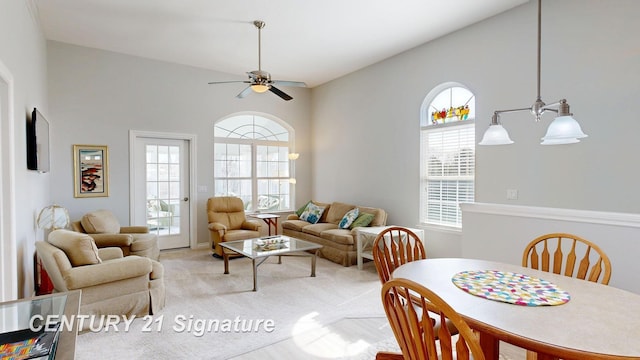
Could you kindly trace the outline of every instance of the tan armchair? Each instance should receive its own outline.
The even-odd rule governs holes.
[[[218,243],[229,241],[254,238],[260,237],[259,229],[261,225],[258,221],[247,220],[245,215],[243,202],[240,198],[234,197],[214,197],[208,199],[207,205],[208,223],[208,229],[210,230],[211,244],[214,252],[214,256],[223,257],[222,248]]]
[[[117,247],[97,248],[95,242],[89,235],[62,229],[52,231],[47,240],[35,242],[36,251],[52,281],[55,293],[73,290],[82,290],[79,313],[83,315],[114,315],[141,316],[158,313],[165,305],[165,289],[163,279],[163,264],[145,257],[133,256],[124,257],[121,249]]]
[[[122,249],[124,256],[135,255],[146,257],[155,260],[159,260],[159,251],[157,235],[149,233],[149,228],[146,226],[120,226],[119,222],[112,212],[108,210],[98,210],[85,214],[80,221],[75,221],[71,223],[71,229],[77,232],[89,234],[95,241],[98,248],[109,247],[118,247]]]

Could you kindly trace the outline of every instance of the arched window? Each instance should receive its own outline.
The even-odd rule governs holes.
[[[268,211],[291,210],[293,201],[292,196],[292,187],[295,182],[291,168],[289,154],[293,152],[293,129],[281,120],[251,113],[245,114],[236,114],[218,121],[214,127],[214,178],[215,196],[236,196],[242,198],[246,211]]]
[[[425,98],[421,111],[421,178],[420,201],[420,223],[457,227],[461,227],[461,212],[459,203],[474,202],[475,150],[475,95],[462,85],[455,83],[447,83],[434,88]]]

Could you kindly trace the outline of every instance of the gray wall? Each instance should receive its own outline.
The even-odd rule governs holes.
[[[15,242],[17,253],[17,293],[19,297],[31,296],[34,290],[33,261],[35,250],[34,242],[41,239],[44,233],[35,227],[35,220],[41,208],[49,204],[49,183],[50,175],[27,170],[26,165],[26,144],[25,127],[27,115],[36,107],[47,117],[49,113],[46,83],[46,44],[37,20],[36,9],[30,2],[23,0],[3,0],[0,6],[0,60],[12,75],[14,82],[14,119],[9,119],[13,122],[14,130],[13,139],[14,143],[15,167],[14,181],[15,187],[15,239],[7,239]],[[9,216],[11,209],[3,208],[2,216]],[[9,172],[8,164],[3,164],[2,172]],[[56,120],[52,117],[49,122],[55,126]],[[5,249],[9,248],[9,244],[0,244]],[[9,185],[3,182],[3,186]]]
[[[310,196],[311,183],[310,168],[307,162],[311,135],[309,123],[310,90],[301,88],[287,88],[294,100],[286,102],[270,93],[260,95],[252,94],[241,101],[234,96],[243,89],[243,84],[235,84],[211,86],[206,82],[223,79],[239,78],[240,74],[231,75],[56,42],[48,41],[49,90],[52,116],[62,123],[51,130],[56,144],[52,152],[52,200],[68,208],[73,219],[78,219],[86,212],[97,209],[111,209],[122,224],[129,224],[129,130],[193,134],[197,135],[197,186],[207,185],[208,192],[191,194],[191,200],[197,202],[197,242],[203,244],[209,241],[206,213],[206,199],[213,195],[213,122],[230,114],[242,111],[253,111],[271,114],[289,123],[296,130],[295,148],[301,155],[296,164],[297,179],[296,190],[301,202]],[[110,196],[99,198],[74,198],[72,178],[72,144],[108,145],[110,158]]]
[[[522,261],[523,252],[527,244],[539,236],[552,233],[570,233],[591,241],[598,245],[609,258],[611,265],[611,277],[609,285],[640,294],[640,284],[636,276],[640,271],[640,265],[634,255],[640,252],[640,243],[637,238],[640,231],[640,214],[619,213],[584,210],[573,210],[498,204],[473,203],[463,205],[464,224],[461,256],[467,258],[478,258],[520,265]],[[565,238],[562,242],[565,261],[570,251],[571,242]],[[597,253],[591,250],[589,259],[592,266],[597,263]],[[576,268],[585,254],[577,247]],[[555,244],[549,243],[549,252],[555,253]]]
[[[389,223],[413,226],[418,222],[419,192],[419,112],[422,102],[431,89],[444,82],[453,81],[464,84],[475,93],[477,109],[476,136],[480,140],[494,110],[531,106],[536,96],[536,70],[537,2],[533,1],[514,9],[314,89],[312,110],[314,142],[313,165],[314,183],[313,194],[319,200],[339,200],[382,207],[389,211]],[[576,118],[590,137],[575,145],[541,146],[539,142],[553,116],[547,113],[539,124],[527,113],[504,114],[502,121],[516,143],[507,147],[477,147],[476,201],[481,202],[620,212],[640,213],[637,187],[640,122],[635,120],[634,99],[640,92],[640,37],[640,24],[635,19],[640,10],[640,2],[629,0],[564,0],[543,2],[542,55],[542,99],[550,103],[566,97]],[[427,246],[436,247],[436,255],[450,256],[447,250],[461,247],[454,234],[436,231],[427,234]],[[518,189],[519,200],[506,200],[506,189]]]

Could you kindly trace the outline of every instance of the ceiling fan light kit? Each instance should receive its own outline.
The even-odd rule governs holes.
[[[260,84],[255,84],[251,85],[251,87],[252,90],[257,93],[263,93],[269,90],[269,86],[268,85]]]
[[[247,72],[249,80],[239,81],[231,81],[209,82],[209,84],[238,83],[245,83],[249,85],[235,97],[241,99],[247,96],[252,91],[258,93],[263,93],[269,91],[286,101],[293,99],[292,97],[273,85],[299,87],[306,87],[305,82],[292,81],[272,80],[270,73],[261,70],[261,31],[266,25],[264,21],[256,20],[252,23],[258,30],[258,70]]]
[[[545,104],[541,99],[540,93],[541,63],[541,0],[538,0],[538,27],[537,70],[537,98],[532,107],[494,111],[489,128],[485,132],[479,145],[503,145],[512,144],[513,142],[509,137],[508,133],[501,124],[499,120],[502,113],[526,111],[530,111],[535,118],[536,122],[539,122],[543,113],[547,111],[557,112],[557,116],[549,126],[546,134],[542,139],[541,145],[556,145],[578,143],[580,139],[589,136],[582,132],[580,125],[572,116],[569,109],[569,105],[565,99],[562,99],[557,102],[550,104]]]

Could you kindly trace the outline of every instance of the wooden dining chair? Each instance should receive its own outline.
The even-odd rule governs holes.
[[[522,266],[553,273],[608,285],[611,275],[611,264],[609,258],[599,246],[578,236],[566,233],[551,233],[540,236],[529,243],[524,250],[522,260]]]
[[[426,251],[422,242],[418,236],[412,231],[403,227],[394,226],[386,229],[378,234],[373,244],[372,254],[379,277],[382,284],[386,283],[390,278],[393,271],[398,267],[409,262],[426,258]]]
[[[529,243],[525,248],[522,259],[522,266],[553,273],[608,285],[611,275],[611,264],[609,258],[600,247],[589,241],[573,234],[563,233],[550,233],[538,237]],[[526,351],[526,360],[537,360],[537,354],[531,351]],[[577,263],[579,255],[581,257]]]
[[[378,275],[380,280],[383,285],[390,280],[392,272],[397,268],[402,265],[412,261],[426,259],[426,251],[420,238],[411,230],[403,227],[394,226],[386,229],[378,234],[373,244],[372,254]],[[433,319],[435,329],[439,329],[441,324],[437,309],[427,304],[427,309],[430,317]],[[456,328],[448,321],[444,323],[451,333],[456,334]],[[413,302],[419,303],[418,299],[412,299]],[[384,357],[380,359],[378,360],[384,360]]]
[[[470,355],[476,360],[484,360],[484,355],[480,344],[478,335],[473,332],[465,321],[454,309],[435,293],[420,284],[407,279],[391,279],[383,285],[381,293],[384,309],[402,353],[379,352],[376,356],[377,360],[390,359],[408,359],[415,360],[438,359],[470,359]],[[440,322],[450,322],[455,327],[457,336],[453,336],[447,327],[435,327],[433,319],[421,310],[428,305],[437,309],[440,317]],[[405,301],[409,296],[420,301]]]

